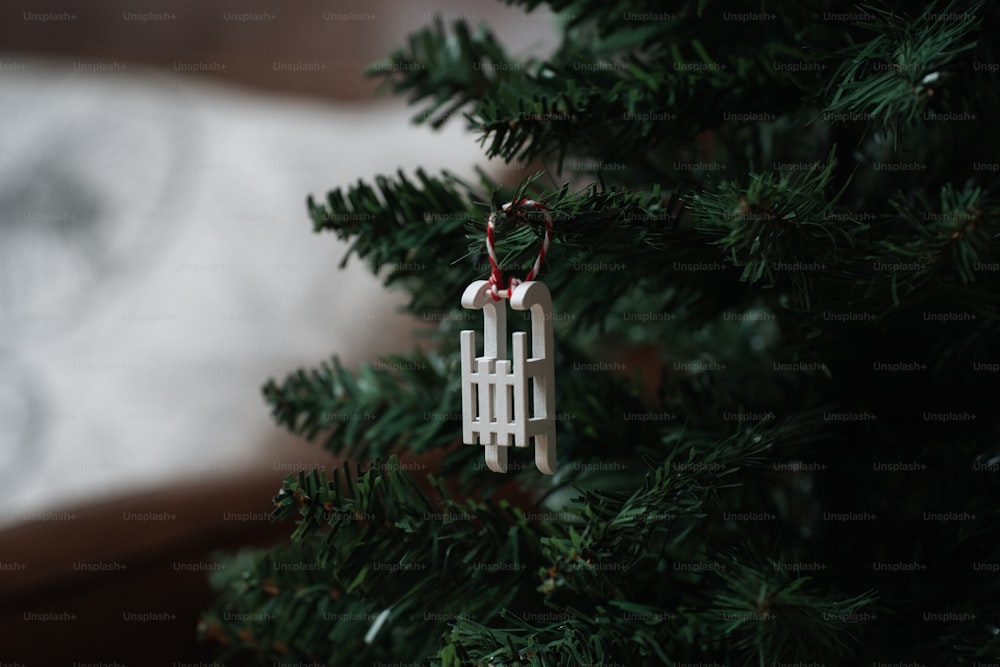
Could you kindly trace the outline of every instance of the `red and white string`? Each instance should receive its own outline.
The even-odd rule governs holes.
[[[523,281],[512,276],[506,289],[499,289],[502,284],[502,275],[498,265],[494,244],[494,226],[495,218],[498,213],[508,213],[514,205],[516,208],[525,207],[540,210],[544,213],[545,234],[539,254],[523,282],[527,282],[536,279],[539,273],[550,243],[552,234],[552,220],[548,208],[543,204],[534,200],[522,199],[515,204],[511,202],[503,205],[500,211],[491,212],[487,224],[487,249],[491,266],[491,273],[489,280],[491,296],[496,302],[504,298],[509,298],[514,288]],[[521,212],[517,211],[518,217]]]

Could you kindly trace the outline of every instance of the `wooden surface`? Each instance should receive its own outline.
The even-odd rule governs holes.
[[[123,665],[149,665],[212,661],[212,647],[196,642],[196,625],[200,613],[213,599],[204,570],[212,568],[215,549],[232,550],[251,545],[263,546],[288,537],[293,526],[259,519],[270,511],[270,498],[276,492],[285,473],[271,471],[220,479],[196,485],[181,485],[80,509],[58,510],[0,533],[0,559],[6,571],[0,572],[0,663],[47,666],[102,662]],[[248,512],[258,516],[244,521]]]

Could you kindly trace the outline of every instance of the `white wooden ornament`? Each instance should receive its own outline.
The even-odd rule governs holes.
[[[506,304],[492,298],[489,280],[479,280],[470,284],[462,295],[463,308],[484,311],[484,348],[482,356],[476,356],[475,331],[467,330],[461,332],[462,395],[463,409],[463,440],[465,444],[481,444],[485,446],[485,461],[490,470],[502,473],[507,472],[507,447],[528,447],[530,437],[534,439],[536,467],[544,474],[555,474],[556,459],[553,336],[551,315],[552,303],[548,288],[539,281],[525,281],[513,288],[510,294],[511,308],[521,311],[531,310],[531,358],[527,356],[525,332],[515,332],[512,336],[513,358],[507,359]],[[532,402],[528,406],[528,380],[532,382]]]

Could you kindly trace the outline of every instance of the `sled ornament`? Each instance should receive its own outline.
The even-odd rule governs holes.
[[[484,444],[486,465],[491,471],[507,473],[507,447],[527,447],[533,439],[536,465],[543,474],[555,474],[556,456],[554,365],[551,294],[544,284],[531,278],[536,276],[551,236],[551,219],[546,210],[546,236],[539,258],[523,283],[512,278],[508,289],[499,290],[500,276],[493,248],[493,214],[488,222],[487,245],[493,270],[489,280],[478,280],[468,286],[462,296],[462,306],[467,309],[484,311],[483,356],[476,356],[475,331],[461,331],[461,350],[463,429],[464,444]],[[508,360],[507,339],[507,310],[503,299],[509,299],[512,310],[531,312],[531,349],[529,357],[526,332],[515,332],[512,336],[512,357]],[[544,209],[543,205],[523,199],[519,205]],[[511,205],[506,204],[502,211],[508,211]]]

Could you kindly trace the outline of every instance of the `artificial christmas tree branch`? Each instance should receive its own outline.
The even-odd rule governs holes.
[[[396,447],[406,445],[414,452],[446,445],[454,440],[456,433],[445,420],[434,420],[439,427],[431,431],[426,430],[427,413],[449,407],[456,397],[456,387],[449,383],[445,361],[417,350],[408,356],[390,355],[375,363],[364,363],[356,375],[341,366],[336,359],[309,372],[301,370],[285,379],[281,385],[271,380],[263,389],[276,421],[290,430],[311,440],[322,434],[326,436],[325,445],[332,453],[355,457],[363,452],[370,457],[386,456]]]
[[[755,86],[768,88],[769,114],[779,98],[772,87],[779,82],[788,90],[782,101],[787,112],[798,106],[798,86],[791,78],[768,67],[768,61],[752,61],[735,54],[718,63],[697,39],[682,50],[673,31],[657,35],[659,46],[670,45],[663,55],[672,59],[675,67],[666,69],[636,60],[615,63],[610,56],[640,45],[650,37],[645,27],[634,39],[619,39],[606,45],[592,39],[570,38],[548,62],[511,63],[489,32],[478,31],[474,39],[464,23],[456,23],[450,36],[440,23],[411,38],[410,49],[395,52],[389,62],[371,71],[386,78],[395,92],[411,92],[411,103],[430,97],[436,101],[416,118],[439,126],[455,111],[473,102],[473,109],[465,114],[471,126],[479,131],[488,156],[523,161],[558,153],[556,172],[561,172],[565,155],[590,156],[606,161],[625,160],[665,139],[687,137],[722,121],[693,111],[692,102],[724,107],[730,99],[759,92],[741,89],[752,76]],[[766,45],[773,57],[806,57],[805,53],[786,47],[784,39]],[[650,116],[647,110],[661,108],[665,99],[670,107]],[[608,62],[583,68],[578,65],[608,58]],[[455,103],[443,114],[437,110],[451,99]],[[608,132],[608,118],[623,119]],[[718,45],[727,44],[727,37],[720,34]],[[494,94],[484,99],[482,90],[490,89]],[[719,53],[738,53],[720,48]],[[482,71],[495,73],[488,78]]]
[[[523,583],[543,596],[573,599],[577,605],[608,598],[635,614],[637,596],[649,596],[651,582],[622,589],[623,577],[647,558],[676,558],[699,531],[697,521],[717,500],[710,490],[775,444],[768,428],[746,430],[709,452],[701,451],[696,473],[676,473],[670,463],[648,474],[639,489],[631,494],[590,491],[556,517],[527,521],[523,511],[503,504],[452,501],[438,482],[431,481],[437,492],[432,497],[419,490],[404,465],[394,458],[351,476],[334,470],[332,482],[322,470],[289,477],[275,500],[275,518],[300,516],[293,538],[303,549],[282,566],[272,551],[271,562],[258,561],[256,577],[226,582],[236,595],[229,604],[254,605],[226,609],[237,624],[222,623],[217,615],[206,619],[203,633],[267,655],[287,657],[301,642],[298,620],[322,613],[337,617],[374,618],[377,608],[395,608],[397,622],[414,613],[410,601],[439,615],[458,619],[495,616],[514,595],[497,595],[496,584],[511,589],[510,571],[531,572],[530,561],[541,564],[534,584],[527,578]],[[426,570],[450,574],[456,588],[450,595],[444,582],[432,576],[410,581],[411,591],[401,595],[398,573]],[[274,606],[293,606],[281,623],[268,625],[265,634],[249,631],[255,619],[266,618]],[[408,647],[423,631],[410,635],[415,618],[408,618]],[[510,563],[508,568],[479,568],[482,563]],[[613,650],[618,641],[607,635],[605,650]],[[677,588],[662,579],[653,588]],[[299,591],[285,605],[280,600],[291,591]],[[385,529],[397,534],[394,540],[382,539]],[[360,655],[367,659],[375,656],[366,646]],[[357,646],[342,655],[358,657]],[[683,455],[678,447],[668,459]],[[476,594],[477,585],[491,587]],[[483,600],[484,608],[469,600]]]
[[[943,15],[961,16],[962,20],[928,22],[915,28],[909,17],[869,5],[864,9],[872,13],[873,21],[863,27],[876,34],[870,40],[844,49],[844,60],[830,81],[826,113],[839,117],[861,114],[871,119],[875,131],[890,136],[897,136],[917,123],[933,94],[932,84],[947,76],[946,68],[959,54],[975,48],[974,32],[981,24],[974,18],[982,3],[976,3],[962,11],[955,11],[960,4],[953,2],[936,11]]]
[[[322,470],[289,477],[275,500],[275,517],[301,516],[293,538],[303,551],[286,553],[286,566],[261,554],[255,559],[256,576],[219,583],[230,590],[224,607],[237,622],[226,624],[223,613],[207,618],[203,634],[232,643],[234,654],[244,649],[258,652],[261,657],[289,659],[287,651],[295,651],[300,658],[336,664],[365,664],[373,660],[428,655],[438,643],[434,629],[461,614],[491,618],[523,588],[534,588],[529,569],[522,565],[545,526],[522,521],[511,527],[512,514],[497,506],[451,500],[439,483],[430,495],[418,488],[405,464],[394,458],[352,475],[335,470],[330,481]],[[345,619],[332,634],[304,634],[295,621],[299,615],[286,609],[292,603],[308,608],[307,618]],[[275,607],[283,608],[282,622],[268,625],[266,637],[247,634],[248,624]],[[502,562],[507,566],[482,568],[476,564]],[[386,530],[395,536],[390,542],[383,539]],[[335,635],[348,641],[334,643]]]
[[[938,290],[941,285],[930,279],[938,273],[936,259],[944,250],[958,262],[945,269],[956,273],[962,282],[972,282],[972,264],[1000,261],[991,241],[1000,223],[1000,209],[980,187],[958,192],[950,186],[942,191],[939,205],[922,198],[918,211],[906,203],[893,203],[898,215],[920,229],[926,241],[915,247],[910,227],[868,223],[868,216],[856,220],[840,212],[838,202],[849,183],[830,193],[830,176],[837,163],[831,160],[823,169],[755,176],[746,187],[726,182],[715,191],[683,197],[701,226],[690,231],[676,215],[678,196],[661,199],[657,186],[645,194],[591,188],[579,194],[563,190],[534,195],[547,200],[557,220],[563,223],[556,235],[560,242],[547,276],[564,297],[565,307],[589,322],[593,315],[583,304],[598,296],[611,304],[629,289],[624,284],[605,281],[583,287],[574,266],[627,267],[644,271],[650,291],[658,290],[659,280],[670,280],[678,290],[694,276],[678,273],[672,267],[726,262],[742,268],[745,281],[791,281],[793,307],[806,306],[811,290],[824,289],[828,301],[843,300],[843,306],[882,313],[899,306],[901,293],[911,300],[922,298],[916,289]],[[352,242],[352,252],[368,259],[374,270],[384,270],[386,284],[405,284],[414,296],[409,308],[418,315],[453,313],[469,266],[484,266],[481,236],[477,228],[474,191],[446,176],[440,182],[419,172],[420,189],[401,174],[397,181],[378,179],[380,195],[363,183],[346,191],[331,191],[325,207],[309,201],[317,229],[329,229]],[[412,253],[418,245],[455,259],[432,277]],[[510,239],[510,256],[528,257],[534,236],[523,231]],[[837,265],[846,276],[857,270],[852,282],[811,269]],[[643,248],[650,246],[675,260],[667,264]],[[845,256],[844,247],[865,251],[864,257]],[[922,265],[917,271],[893,271],[892,266]],[[720,245],[725,255],[710,248],[713,243]],[[987,273],[977,279],[991,281],[995,276]],[[837,281],[825,287],[815,280]],[[594,287],[608,290],[595,295]]]

